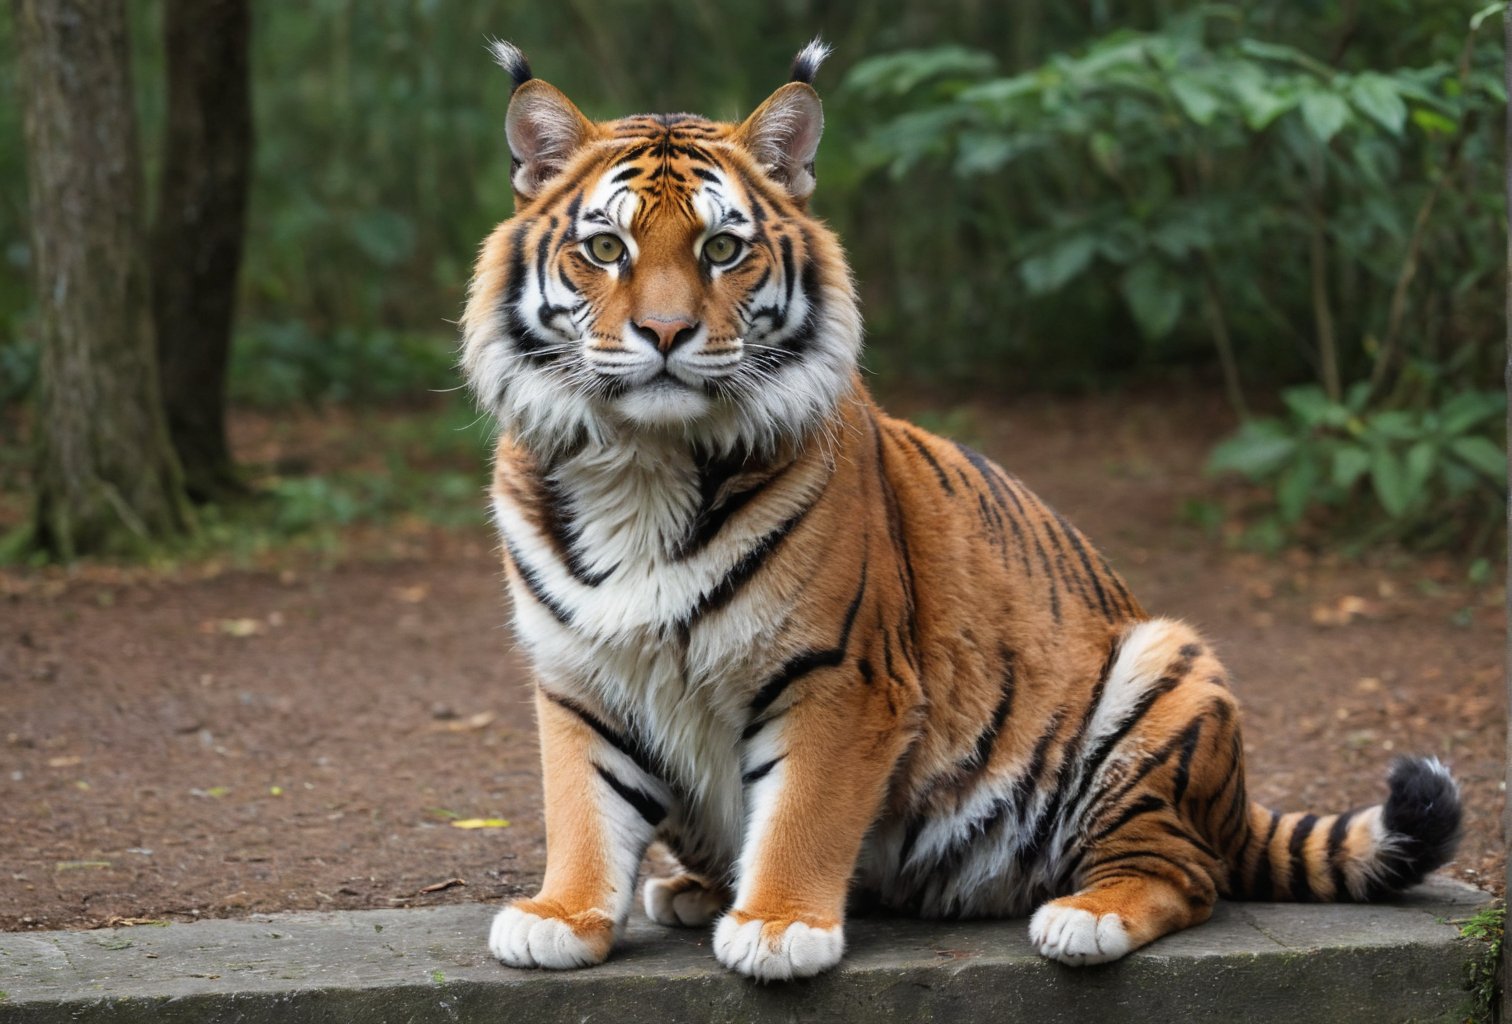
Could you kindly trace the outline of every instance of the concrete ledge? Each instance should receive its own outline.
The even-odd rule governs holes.
[[[1044,961],[1029,949],[1023,922],[932,923],[888,918],[857,919],[849,928],[850,951],[841,967],[825,978],[765,987],[732,975],[713,961],[707,933],[665,930],[637,916],[608,964],[589,970],[561,973],[510,970],[490,960],[483,945],[492,906],[284,915],[160,927],[0,935],[0,1023],[98,1022],[327,1022],[387,1024],[431,1022],[785,1022],[984,1021],[1003,1022],[1170,1021],[1327,1022],[1463,1021],[1469,1012],[1465,967],[1485,946],[1460,938],[1457,925],[1488,901],[1486,893],[1439,880],[1390,905],[1317,907],[1279,904],[1223,904],[1205,926],[1167,938],[1117,964],[1078,970]]]

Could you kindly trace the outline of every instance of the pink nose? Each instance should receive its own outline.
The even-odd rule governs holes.
[[[666,318],[655,316],[648,316],[634,321],[634,326],[649,341],[654,341],[659,351],[666,354],[678,345],[690,339],[698,327],[698,323],[682,317]]]

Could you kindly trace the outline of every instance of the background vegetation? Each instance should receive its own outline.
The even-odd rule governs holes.
[[[305,402],[385,403],[455,386],[453,330],[476,244],[511,207],[502,127],[508,84],[482,50],[490,35],[521,43],[537,68],[594,116],[689,107],[714,117],[739,117],[783,80],[790,55],[816,31],[837,47],[819,82],[828,107],[815,206],[846,238],[866,300],[870,365],[885,383],[1000,392],[1174,381],[1223,388],[1244,426],[1215,452],[1215,467],[1247,474],[1274,494],[1273,536],[1320,516],[1361,536],[1443,545],[1485,539],[1502,513],[1502,109],[1498,23],[1479,0],[1259,0],[1244,4],[880,0],[844,5],[805,0],[746,5],[621,3],[442,3],[437,0],[314,0],[257,6],[254,17],[255,172],[231,383],[233,401],[275,409]],[[24,402],[35,377],[22,153],[10,22],[0,22],[0,410]],[[150,178],[164,113],[159,2],[133,3],[138,108]]]

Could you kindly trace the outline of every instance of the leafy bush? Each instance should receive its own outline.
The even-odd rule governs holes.
[[[1250,420],[1212,452],[1209,466],[1213,472],[1237,472],[1274,490],[1276,524],[1289,531],[1314,510],[1334,510],[1355,533],[1349,544],[1359,546],[1387,537],[1431,545],[1458,539],[1479,527],[1478,547],[1506,505],[1507,453],[1487,434],[1499,434],[1506,414],[1506,394],[1495,391],[1461,392],[1426,410],[1368,410],[1369,385],[1362,382],[1351,388],[1342,402],[1333,401],[1315,384],[1284,391],[1285,417]]]
[[[1247,348],[1274,356],[1278,337],[1311,364],[1332,401],[1341,400],[1344,382],[1364,376],[1385,390],[1413,356],[1471,344],[1478,354],[1466,374],[1484,382],[1498,352],[1501,192],[1480,169],[1500,162],[1499,115],[1506,102],[1495,41],[1471,34],[1457,58],[1407,68],[1344,70],[1263,34],[1272,10],[1213,5],[1173,17],[1157,32],[1113,32],[1027,71],[1000,77],[991,55],[958,47],[911,51],[866,60],[847,77],[846,88],[887,115],[867,139],[868,158],[896,178],[913,177],[920,165],[946,166],[959,179],[988,178],[999,191],[1021,198],[1011,219],[989,208],[979,229],[993,235],[1001,263],[986,267],[1027,310],[1063,295],[1093,306],[1114,304],[1151,343],[1208,337],[1216,351],[1233,405],[1245,410],[1241,370]]]
[[[1083,326],[1095,310],[1116,310],[1151,345],[1175,352],[1207,339],[1234,411],[1248,418],[1247,374],[1271,383],[1311,375],[1318,384],[1284,392],[1285,417],[1249,422],[1214,455],[1214,467],[1236,469],[1276,488],[1271,534],[1297,527],[1310,509],[1337,508],[1359,539],[1387,536],[1433,544],[1485,532],[1500,519],[1505,465],[1499,400],[1489,390],[1501,367],[1503,192],[1486,169],[1500,166],[1505,95],[1496,40],[1479,30],[1500,3],[1457,13],[1459,49],[1415,66],[1346,65],[1276,37],[1277,7],[1205,5],[1170,18],[1155,31],[1116,31],[1015,74],[1001,75],[991,55],[957,46],[902,52],[862,62],[846,79],[849,92],[887,112],[865,143],[871,164],[898,180],[942,170],[981,192],[978,230],[996,246],[974,296],[1039,329],[1062,314]]]

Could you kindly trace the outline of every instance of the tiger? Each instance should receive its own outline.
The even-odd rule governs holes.
[[[830,50],[816,39],[797,55],[790,78],[738,124],[678,112],[592,122],[511,43],[491,44],[512,85],[505,124],[515,211],[481,245],[461,322],[463,375],[499,431],[490,490],[517,639],[530,662],[542,765],[546,862],[540,892],[499,910],[487,935],[490,953],[508,967],[566,969],[602,963],[627,924],[644,856],[656,841],[676,860],[676,872],[644,883],[643,912],[660,925],[713,929],[712,954],[733,972],[766,982],[817,975],[842,960],[847,913],[866,905],[926,918],[1027,917],[1029,941],[1042,956],[1070,965],[1104,963],[1211,916],[1216,900],[1369,901],[1412,886],[1451,858],[1462,826],[1458,787],[1438,759],[1401,757],[1390,767],[1386,802],[1335,814],[1278,813],[1247,798],[1237,701],[1215,649],[1189,624],[1146,612],[1120,576],[1079,530],[987,457],[882,412],[860,376],[862,324],[854,281],[837,236],[809,210],[824,112],[812,81]]]

